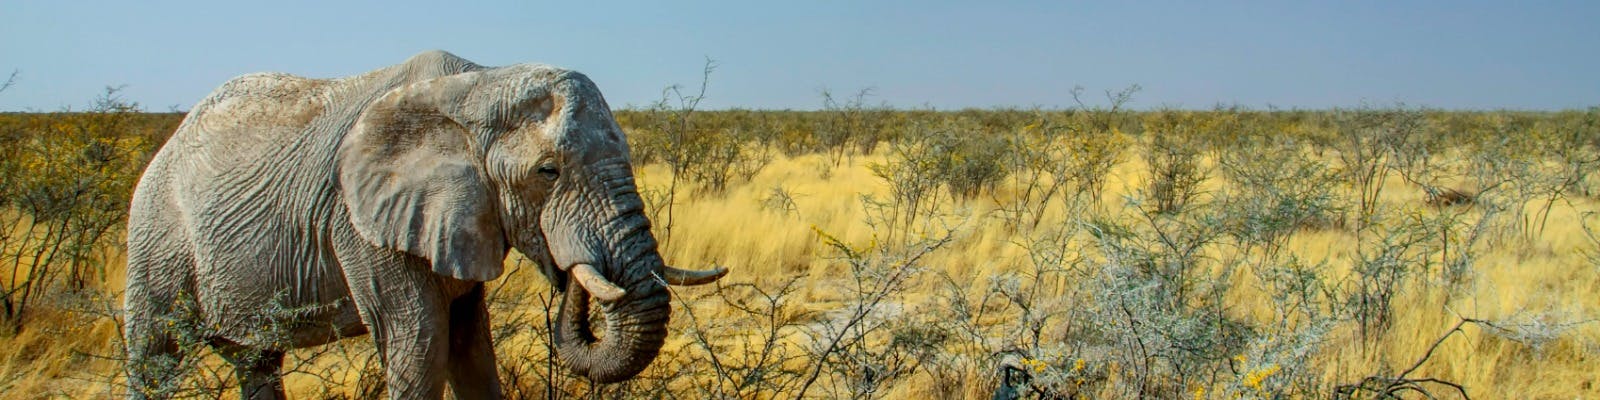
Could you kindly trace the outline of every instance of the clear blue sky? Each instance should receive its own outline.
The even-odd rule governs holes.
[[[52,110],[83,107],[107,85],[126,85],[124,96],[151,110],[185,109],[230,77],[257,71],[279,71],[314,77],[346,76],[398,62],[423,49],[444,49],[485,65],[542,62],[584,71],[599,84],[614,107],[649,105],[671,83],[695,85],[705,56],[718,60],[705,105],[713,107],[817,109],[824,87],[840,94],[874,87],[870,102],[902,107],[1063,107],[1073,105],[1069,91],[1080,84],[1092,94],[1133,84],[1143,85],[1134,106],[1208,108],[1217,103],[1304,108],[1394,104],[1473,109],[1565,109],[1600,105],[1600,2],[1354,1],[1301,2],[1116,2],[1112,5],[1065,2],[822,1],[762,2],[523,2],[302,1],[108,2],[0,0],[0,72],[20,71],[16,85],[0,95],[0,110]]]

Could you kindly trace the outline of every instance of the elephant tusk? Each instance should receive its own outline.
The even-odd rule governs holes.
[[[689,270],[679,269],[674,267],[663,265],[663,278],[669,285],[690,286],[706,284],[716,281],[727,274],[728,270],[722,266],[711,270]]]
[[[588,264],[576,264],[570,269],[573,276],[582,287],[592,295],[600,300],[609,302],[618,300],[626,294],[625,290],[613,284],[604,277],[592,266]]]

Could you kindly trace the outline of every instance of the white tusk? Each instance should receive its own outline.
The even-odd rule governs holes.
[[[712,270],[684,270],[669,266],[663,265],[663,279],[670,285],[688,286],[700,285],[714,282],[727,274],[728,270],[722,267],[718,267]]]
[[[604,277],[592,266],[588,264],[576,264],[570,270],[573,276],[583,288],[595,297],[601,300],[609,302],[618,300],[626,294],[625,290],[613,284]]]

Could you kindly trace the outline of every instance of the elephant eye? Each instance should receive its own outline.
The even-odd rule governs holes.
[[[537,172],[541,175],[547,179],[552,180],[556,180],[559,176],[559,172],[558,168],[553,165],[546,164],[548,165],[542,165],[537,168]]]

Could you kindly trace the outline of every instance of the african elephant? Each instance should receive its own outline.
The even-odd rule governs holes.
[[[622,131],[593,81],[578,72],[534,64],[487,68],[442,51],[428,51],[393,66],[350,77],[322,80],[279,74],[252,74],[232,79],[197,104],[150,163],[137,186],[129,211],[125,329],[131,398],[162,397],[179,378],[174,372],[182,339],[197,338],[234,364],[244,398],[281,398],[284,390],[277,376],[285,351],[372,332],[391,399],[440,398],[447,384],[458,399],[497,398],[500,394],[483,284],[500,276],[511,247],[537,262],[548,281],[565,292],[554,336],[558,355],[577,373],[606,384],[632,378],[654,359],[664,341],[670,310],[666,284],[693,285],[718,280],[727,270],[681,270],[664,265],[635,187],[629,151]],[[596,299],[606,322],[601,336],[591,330],[590,299]]]

